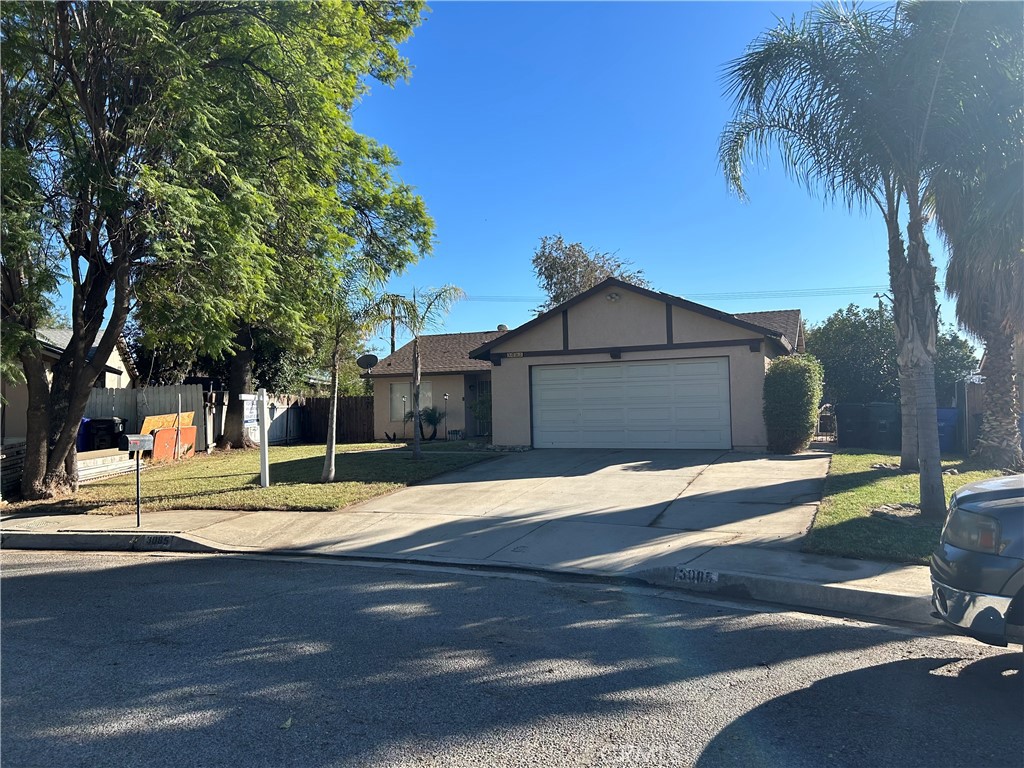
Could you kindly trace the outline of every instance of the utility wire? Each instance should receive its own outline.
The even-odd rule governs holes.
[[[690,299],[717,300],[722,301],[767,298],[787,298],[873,295],[878,292],[888,290],[889,285],[871,285],[869,286],[850,286],[823,288],[789,289],[766,291],[745,291],[690,294],[684,297]],[[511,296],[470,294],[465,297],[465,301],[505,303],[543,303],[547,298],[543,296]]]

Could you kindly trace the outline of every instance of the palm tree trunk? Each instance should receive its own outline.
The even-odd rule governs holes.
[[[339,345],[336,340],[332,354],[330,411],[329,410],[324,463],[321,478],[321,483],[330,483],[334,481],[336,469],[336,429],[337,425],[339,362]]]
[[[910,334],[912,300],[906,252],[899,224],[897,200],[894,187],[890,185],[887,189],[887,207],[885,217],[888,233],[888,252],[890,287],[893,297],[894,332],[897,352],[901,418],[901,455],[900,466],[903,471],[917,472],[919,468],[916,403],[912,372],[905,362],[910,356],[906,347]]]
[[[420,459],[422,455],[421,450],[421,436],[420,429],[417,428],[420,423],[420,401],[421,367],[418,343],[418,337],[414,337],[413,342],[413,411],[414,415],[413,456],[414,459]]]
[[[920,184],[908,183],[906,188],[909,217],[907,227],[908,238],[907,261],[911,303],[910,334],[906,338],[906,354],[901,357],[900,364],[908,364],[913,374],[915,409],[917,419],[920,503],[923,518],[940,521],[944,518],[946,507],[939,449],[934,365],[936,350],[937,325],[936,276],[924,234],[924,218],[919,195]]]
[[[909,370],[900,365],[898,374],[900,391],[901,427],[901,454],[900,467],[902,471],[915,472],[919,471],[917,418],[916,403],[914,388],[914,378]]]
[[[993,467],[1018,469],[1024,465],[1021,448],[1020,409],[1014,371],[1014,338],[1012,333],[994,323],[984,335],[985,349],[985,366],[984,415],[978,444],[974,453]]]

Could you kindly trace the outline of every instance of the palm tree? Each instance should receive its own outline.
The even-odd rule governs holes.
[[[994,176],[980,175],[968,180],[951,172],[935,188],[935,209],[937,222],[947,241],[950,255],[946,276],[946,292],[956,299],[957,320],[984,342],[986,366],[985,409],[977,453],[985,462],[998,467],[1019,468],[1022,464],[1019,402],[1014,374],[1014,338],[1024,332],[1024,245],[1021,238],[1024,198],[1021,194],[1021,180],[1024,176],[1024,163],[1016,163],[1005,172]],[[1005,182],[1012,179],[1018,190],[1003,197],[1011,203],[1002,214],[985,202],[1007,187]]]
[[[736,102],[734,118],[722,134],[718,157],[731,187],[741,195],[744,160],[760,159],[777,148],[789,172],[810,189],[822,192],[827,200],[841,200],[849,206],[878,207],[886,224],[904,422],[902,466],[919,468],[922,514],[939,519],[945,510],[938,441],[934,371],[937,332],[936,275],[924,234],[929,183],[941,160],[931,140],[956,110],[957,87],[963,88],[963,81],[949,75],[951,64],[947,56],[958,34],[959,4],[934,22],[925,36],[911,23],[918,9],[899,6],[874,10],[824,6],[766,33],[726,69],[726,83]],[[901,202],[906,202],[906,247],[900,230]]]
[[[1022,463],[1019,422],[1020,408],[1014,377],[1014,339],[1024,332],[1024,146],[1020,137],[1024,134],[1024,5],[1012,3],[976,3],[960,11],[954,6],[927,3],[911,7],[910,19],[923,46],[935,48],[943,43],[948,72],[938,97],[953,103],[954,108],[941,110],[948,118],[930,136],[925,151],[937,157],[929,188],[937,222],[950,251],[945,283],[948,295],[955,297],[958,321],[983,341],[986,352],[985,412],[977,454],[996,467],[1020,467]],[[943,31],[956,22],[959,34],[947,40]]]
[[[464,291],[453,285],[445,285],[438,289],[421,292],[418,296],[415,290],[411,299],[395,294],[382,294],[366,311],[372,325],[378,327],[386,323],[393,323],[405,328],[413,337],[412,411],[415,415],[413,434],[413,459],[422,458],[420,430],[415,427],[420,421],[421,358],[419,344],[420,336],[427,330],[435,327],[457,301],[464,297]]]

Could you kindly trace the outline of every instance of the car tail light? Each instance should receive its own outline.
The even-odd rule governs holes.
[[[1000,525],[997,519],[984,515],[963,510],[952,506],[943,531],[943,539],[951,545],[968,550],[999,555],[1002,546]]]

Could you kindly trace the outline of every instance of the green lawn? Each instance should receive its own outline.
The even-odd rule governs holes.
[[[465,443],[435,443],[424,445],[424,457],[416,462],[404,446],[378,443],[338,446],[335,483],[319,484],[324,458],[324,447],[319,445],[279,446],[270,448],[270,488],[258,488],[259,450],[214,452],[210,455],[200,455],[173,465],[155,466],[145,469],[142,474],[143,510],[190,509],[284,510],[331,510],[379,496],[432,477],[495,456],[488,452],[470,449]],[[135,475],[131,474],[84,484],[73,498],[41,502],[23,502],[12,506],[9,511],[28,511],[34,508],[47,508],[53,511],[121,514],[134,511]]]
[[[871,468],[872,464],[899,464],[899,456],[844,449],[834,454],[826,481],[824,498],[811,530],[805,540],[803,550],[812,553],[867,559],[926,564],[938,541],[941,526],[917,527],[872,516],[869,511],[884,504],[900,502],[918,503],[920,499],[918,474]],[[950,493],[963,485],[1002,474],[999,470],[983,468],[962,459],[943,460],[943,470],[955,469],[959,474],[943,476],[947,500]]]

